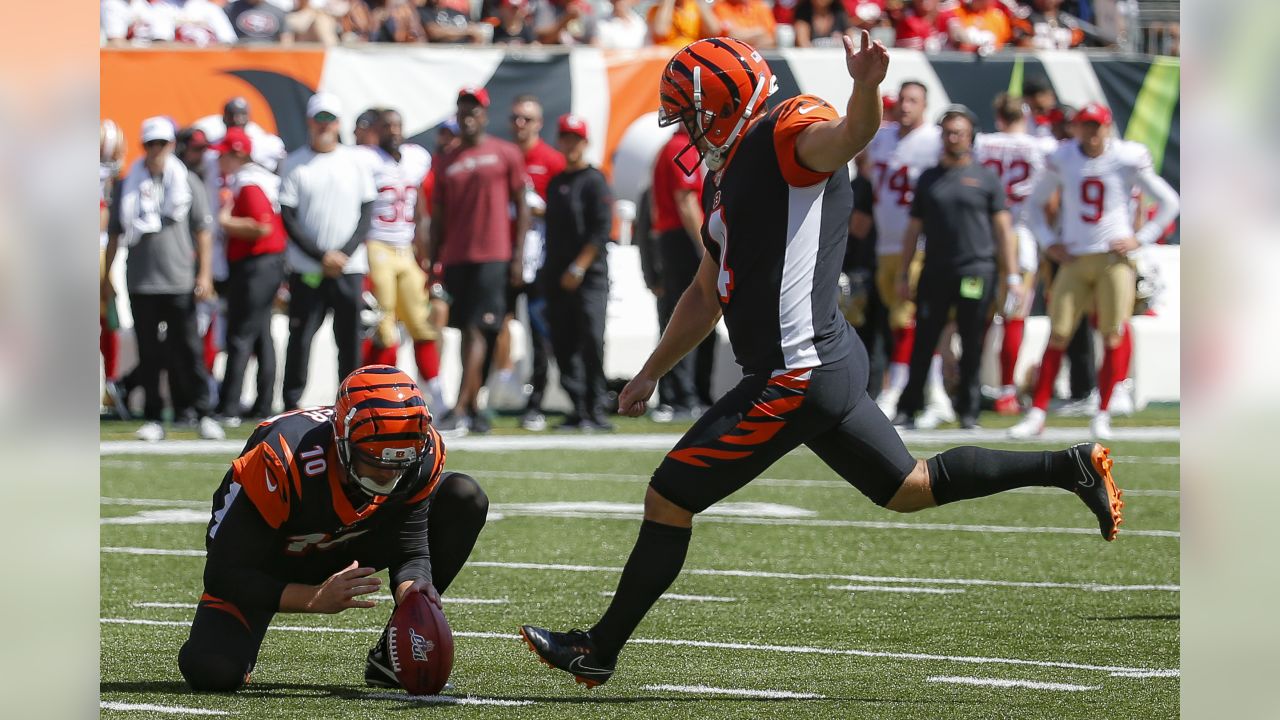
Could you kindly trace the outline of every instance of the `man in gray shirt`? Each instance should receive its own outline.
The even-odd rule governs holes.
[[[225,433],[210,416],[209,380],[203,362],[201,341],[197,326],[196,301],[213,297],[212,268],[212,216],[201,178],[190,172],[172,152],[175,138],[173,124],[165,117],[152,117],[143,122],[141,137],[145,155],[132,166],[115,196],[109,226],[105,264],[110,268],[122,240],[128,249],[125,272],[139,354],[138,380],[145,395],[144,424],[136,433],[141,440],[158,441],[166,436],[162,423],[163,402],[159,390],[160,370],[166,368],[176,416],[189,407],[199,416],[199,435],[207,439],[221,439]],[[162,341],[159,329],[162,323],[167,327]]]
[[[944,112],[941,122],[943,153],[940,164],[923,172],[918,181],[902,246],[903,274],[898,283],[899,293],[906,299],[910,292],[905,271],[914,257],[922,232],[926,238],[925,261],[916,289],[916,336],[910,363],[909,378],[898,403],[895,424],[920,428],[916,415],[922,408],[925,379],[940,335],[953,311],[961,344],[960,379],[955,405],[963,429],[976,428],[980,401],[979,371],[983,342],[996,289],[998,267],[1005,269],[1008,295],[1021,297],[1021,274],[1017,272],[1016,242],[1003,186],[994,171],[972,160],[972,147],[977,117],[964,105],[953,105]]]

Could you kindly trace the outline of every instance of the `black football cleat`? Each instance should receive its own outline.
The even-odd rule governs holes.
[[[525,625],[520,628],[520,633],[531,651],[535,653],[543,663],[553,668],[565,671],[573,675],[576,682],[592,688],[607,682],[615,671],[616,659],[606,662],[599,657],[595,644],[588,633],[576,630],[565,633],[554,632],[537,627]]]
[[[365,674],[365,684],[371,687],[396,689],[402,687],[392,668],[387,649],[387,631],[385,628],[379,640],[368,652]]]
[[[1069,488],[1079,496],[1098,518],[1100,531],[1105,540],[1114,541],[1122,523],[1123,493],[1116,484],[1111,473],[1113,461],[1109,456],[1110,450],[1097,443],[1082,443],[1068,449],[1068,453],[1075,462],[1078,470],[1075,481]]]

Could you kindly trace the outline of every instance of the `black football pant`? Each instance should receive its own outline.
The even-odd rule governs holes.
[[[276,354],[270,331],[272,308],[277,291],[284,277],[284,253],[276,253],[245,258],[230,264],[227,288],[226,364],[219,400],[219,415],[238,416],[242,414],[241,398],[245,372],[250,355],[256,354],[258,367],[256,380],[257,396],[255,414],[263,417],[270,415],[277,374]]]
[[[1069,343],[1065,352],[1069,365],[1070,391],[1072,400],[1086,399],[1096,387],[1096,369],[1093,339],[1093,329],[1087,316],[1081,322]]]
[[[942,332],[954,308],[957,331],[961,341],[960,384],[955,400],[955,411],[961,417],[976,417],[981,407],[979,372],[989,310],[994,299],[996,275],[992,273],[978,276],[982,285],[975,297],[962,297],[962,276],[946,273],[930,273],[927,264],[917,285],[916,334],[911,356],[909,378],[898,403],[898,413],[913,416],[924,407],[924,389],[930,364]]]
[[[189,638],[178,653],[179,668],[192,690],[206,692],[229,692],[240,689],[255,666],[262,641],[274,615],[273,611],[242,608],[204,592],[197,607]],[[433,585],[443,595],[464,565],[485,522],[488,506],[487,496],[473,478],[461,473],[445,472],[431,500],[427,529],[432,567]],[[392,525],[379,532],[353,540],[350,545],[325,559],[322,567],[313,562],[299,566],[297,574],[284,578],[290,582],[320,584],[334,571],[357,559],[364,565],[382,569],[389,566],[392,553],[398,544],[398,526]]]
[[[544,294],[538,283],[529,283],[517,292],[511,293],[508,298],[508,311],[515,313],[517,306],[517,299],[521,293],[525,296],[531,354],[531,373],[529,381],[532,391],[528,399],[527,409],[541,411],[547,383],[550,357],[553,355]]]
[[[711,385],[717,336],[713,331],[694,350],[682,358],[659,382],[659,402],[679,411],[692,409],[700,403],[708,407],[712,402]],[[694,280],[701,261],[691,240],[682,228],[661,233],[658,238],[659,249],[661,253],[663,294],[658,303],[660,331],[664,331],[681,296]]]
[[[665,498],[696,515],[741,488],[797,446],[805,444],[844,479],[881,507],[890,501],[916,463],[893,426],[866,393],[867,358],[862,347],[857,345],[846,358],[816,368],[749,373],[700,417],[664,459],[652,476],[650,486]]]
[[[204,365],[202,340],[199,334],[195,298],[191,292],[177,294],[131,294],[130,298],[139,357],[137,380],[145,392],[144,418],[149,421],[161,422],[164,403],[160,395],[160,372],[166,369],[171,397],[177,410],[181,401],[188,403],[202,417],[210,414],[208,374]],[[159,337],[162,323],[166,327],[164,338]]]
[[[338,382],[344,379],[359,366],[360,346],[359,314],[361,309],[364,274],[344,274],[336,278],[324,277],[316,287],[309,286],[298,273],[289,275],[290,302],[289,313],[290,319],[283,388],[282,392],[285,410],[296,410],[307,383],[312,340],[328,312],[333,314],[332,329],[338,356]]]
[[[559,287],[557,278],[548,280],[556,285],[547,288],[547,316],[561,385],[570,398],[573,413],[582,418],[594,418],[605,411],[606,381],[603,365],[605,326],[609,284],[606,272],[588,272],[576,292],[568,292]]]

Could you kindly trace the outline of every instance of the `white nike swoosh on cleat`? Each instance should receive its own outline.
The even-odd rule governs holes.
[[[606,675],[611,673],[611,670],[594,668],[584,665],[582,662],[585,656],[580,655],[574,658],[569,665],[570,671],[577,674],[592,675]]]
[[[1078,483],[1082,488],[1092,488],[1097,483],[1092,473],[1090,473],[1084,462],[1082,455],[1078,450],[1072,453],[1084,476]]]

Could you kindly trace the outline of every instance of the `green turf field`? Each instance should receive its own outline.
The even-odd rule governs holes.
[[[468,566],[448,593],[445,606],[458,645],[450,695],[476,703],[445,708],[362,686],[363,660],[391,605],[332,616],[278,615],[274,624],[323,632],[276,629],[268,633],[251,685],[235,696],[191,694],[184,688],[175,660],[199,594],[203,560],[199,556],[136,554],[138,548],[199,550],[210,498],[230,458],[227,454],[179,456],[113,455],[102,459],[101,600],[101,698],[108,717],[177,717],[162,710],[115,712],[111,703],[220,711],[234,716],[289,719],[406,717],[405,713],[492,718],[1177,718],[1179,665],[1179,469],[1176,443],[1116,442],[1117,478],[1128,492],[1125,524],[1115,544],[1102,542],[1092,516],[1074,496],[1058,491],[1021,491],[913,515],[896,515],[872,505],[805,450],[787,457],[726,503],[761,503],[743,515],[698,519],[684,573],[660,603],[640,627],[611,682],[590,692],[538,663],[513,633],[520,623],[588,627],[604,608],[635,537],[643,488],[660,451],[450,451],[448,467],[477,476],[491,498],[491,517]],[[104,438],[127,438],[134,424],[103,425]],[[111,519],[143,519],[157,512],[163,524],[113,524]],[[1176,409],[1151,416],[1148,424],[1177,424]],[[1030,681],[1034,686],[996,687],[992,681]],[[782,697],[726,693],[767,690]],[[912,447],[920,455],[941,448]]]

